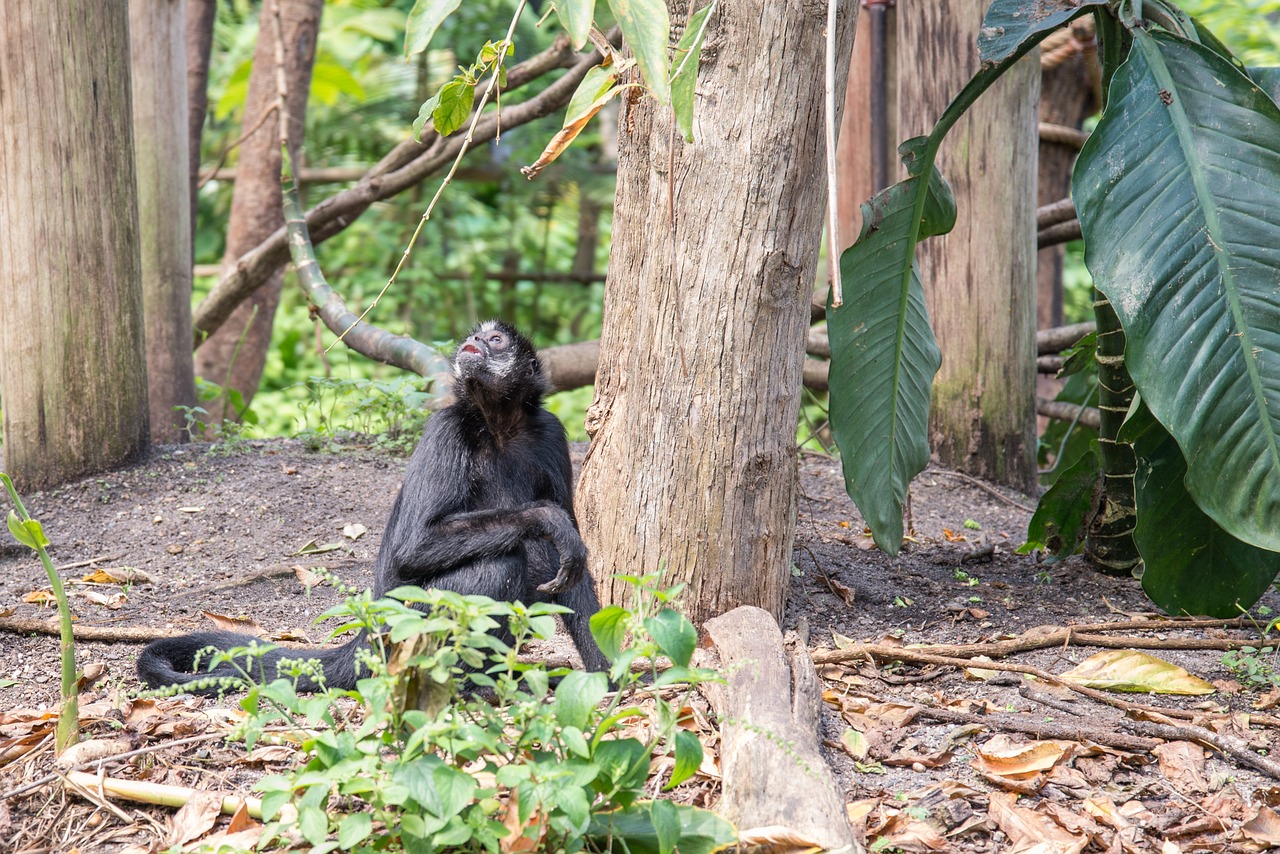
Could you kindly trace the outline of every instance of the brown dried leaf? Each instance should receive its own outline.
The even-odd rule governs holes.
[[[1184,741],[1175,741],[1159,745],[1151,751],[1158,757],[1160,771],[1178,791],[1184,794],[1192,792],[1202,794],[1208,792],[1208,781],[1204,774],[1206,757],[1205,749],[1196,744]]]
[[[1255,816],[1242,825],[1235,836],[1233,841],[1241,842],[1260,851],[1280,846],[1280,817],[1272,809],[1262,805]]]
[[[97,568],[92,572],[82,577],[83,582],[95,584],[152,584],[154,580],[146,573],[129,565],[119,567],[107,567]]]
[[[26,594],[22,597],[22,601],[29,604],[46,605],[50,605],[56,603],[56,598],[51,590],[34,590]]]
[[[875,834],[875,848],[883,850],[899,850],[913,852],[946,851],[950,848],[949,843],[933,826],[926,822],[915,818],[905,810],[894,815]]]
[[[344,526],[341,530],[342,535],[353,541],[360,539],[368,530],[362,523],[352,523]]]
[[[539,811],[530,816],[528,824],[522,825],[519,819],[519,804],[518,791],[512,788],[502,822],[509,832],[500,842],[500,851],[504,854],[521,854],[537,850],[542,839],[546,832],[546,815]],[[533,829],[534,833],[528,833],[529,829]]]
[[[216,625],[218,629],[232,632],[248,634],[260,637],[265,636],[265,631],[251,617],[239,618],[223,615],[208,611],[201,611],[202,614]]]
[[[232,764],[243,765],[259,765],[284,763],[292,761],[297,755],[297,751],[292,747],[285,745],[259,745],[246,755],[233,759]]]
[[[293,570],[298,581],[307,589],[324,584],[326,580],[324,576],[312,570],[301,565],[294,565]]]
[[[194,790],[187,802],[171,819],[171,828],[166,841],[167,846],[181,845],[205,835],[214,827],[221,810],[223,795],[212,791]]]
[[[972,766],[981,773],[1017,779],[1043,772],[1069,761],[1075,754],[1079,744],[1075,742],[1056,740],[1045,740],[1023,743],[1018,743],[1005,734],[997,734],[978,749]]]
[[[1015,797],[1001,793],[991,793],[989,800],[989,816],[1008,837],[1010,847],[1004,850],[1009,854],[1078,854],[1091,842],[1088,835],[1069,832],[1048,817],[1026,808],[1017,807]]]

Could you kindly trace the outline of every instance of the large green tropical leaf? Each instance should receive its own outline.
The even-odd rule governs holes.
[[[1107,0],[1048,0],[1032,3],[1022,0],[993,0],[983,17],[983,23],[977,42],[981,58],[984,63],[994,63],[1010,57],[1035,36],[1045,34],[1094,7],[1106,5]]]
[[[915,248],[921,239],[951,231],[956,217],[954,198],[933,163],[945,134],[988,87],[1050,32],[1045,15],[1015,26],[1015,2],[999,0],[989,12],[995,24],[984,18],[984,33],[994,33],[1008,24],[1018,32],[999,48],[999,55],[985,58],[983,66],[950,103],[928,136],[909,139],[898,150],[911,177],[879,193],[863,206],[863,228],[857,242],[840,257],[841,273],[849,299],[847,307],[829,307],[827,317],[833,356],[830,369],[831,423],[841,453],[847,490],[871,528],[877,546],[893,555],[901,546],[903,508],[909,481],[928,463],[927,422],[932,379],[940,365],[940,354],[925,312],[923,289],[915,264]],[[1089,11],[1094,0],[1038,0],[1036,6],[1059,23]]]
[[[947,232],[955,225],[955,201],[937,169],[932,169],[927,188],[922,188],[923,176],[914,176],[879,193],[862,206],[863,229],[858,241],[841,255],[841,274],[846,282],[856,283],[845,306],[828,309],[828,325],[833,355],[830,369],[831,423],[841,455],[847,490],[870,527],[877,546],[893,555],[899,551],[903,532],[902,511],[910,479],[928,464],[927,424],[931,382],[941,363],[941,355],[928,322],[921,280],[913,263],[908,269],[907,288],[903,287],[902,253],[906,247],[908,265],[918,239]],[[916,201],[923,190],[923,210],[917,214]]]
[[[1228,617],[1238,615],[1240,607],[1248,608],[1263,595],[1280,570],[1280,553],[1257,548],[1234,538],[1197,507],[1185,487],[1186,464],[1177,443],[1145,406],[1140,406],[1122,429],[1122,438],[1133,443],[1139,463],[1135,480],[1137,523],[1133,536],[1146,565],[1141,582],[1150,599],[1169,613]]]
[[[1280,144],[1280,109],[1259,87],[1212,50],[1167,34],[1136,31],[1130,57],[1114,76],[1106,113],[1080,155],[1072,186],[1084,233],[1088,268],[1120,317],[1127,339],[1125,360],[1144,401],[1175,437],[1188,463],[1186,485],[1198,505],[1233,536],[1263,548],[1280,551]]]

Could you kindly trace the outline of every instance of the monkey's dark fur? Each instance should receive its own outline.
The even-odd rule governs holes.
[[[541,406],[548,382],[532,345],[512,327],[496,320],[480,324],[458,349],[454,361],[454,403],[430,417],[421,440],[411,458],[384,533],[376,565],[375,598],[403,584],[433,587],[505,601],[552,601],[574,610],[565,616],[565,624],[588,670],[605,671],[609,665],[589,632],[588,621],[599,607],[572,505],[571,465],[562,425]],[[139,656],[137,667],[141,680],[154,687],[238,674],[228,663],[211,672],[194,672],[196,654],[204,649],[248,646],[252,637],[228,632],[202,632],[151,642]],[[328,687],[353,689],[359,676],[355,651],[366,642],[362,634],[340,648],[317,652],[275,647],[252,665],[255,680],[274,680],[280,659],[319,658]],[[315,691],[319,685],[302,678],[298,690]]]

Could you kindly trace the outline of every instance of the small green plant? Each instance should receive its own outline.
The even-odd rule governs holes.
[[[971,587],[980,585],[980,579],[970,575],[958,567],[953,570],[953,575],[955,579]]]
[[[1265,646],[1261,647],[1245,647],[1227,652],[1222,656],[1221,664],[1241,682],[1252,686],[1269,689],[1280,684],[1280,666],[1277,662],[1276,646]]]
[[[68,601],[60,578],[47,552],[48,540],[40,523],[31,518],[9,476],[0,471],[0,478],[14,506],[8,514],[8,530],[18,542],[36,551],[44,567],[56,600],[60,622],[61,658],[61,703],[55,733],[55,750],[60,753],[78,740],[78,701],[77,688],[78,674],[76,669],[73,631]]]
[[[374,437],[377,444],[390,450],[403,453],[411,451],[421,434],[422,428],[429,414],[426,404],[434,395],[418,388],[419,381],[400,379],[387,381],[356,378],[313,377],[306,382],[307,399],[299,404],[303,421],[298,436],[312,451],[330,450],[335,440],[346,434],[357,434]]]
[[[557,605],[495,602],[486,598],[404,586],[375,602],[366,592],[327,613],[347,620],[342,629],[365,628],[372,641],[362,663],[369,670],[354,692],[331,690],[312,696],[298,696],[290,677],[307,669],[305,661],[284,669],[280,679],[251,688],[242,705],[250,714],[244,732],[251,747],[265,727],[283,720],[309,733],[302,747],[310,760],[291,773],[266,777],[258,783],[269,834],[299,836],[316,852],[540,850],[562,852],[589,850],[710,852],[735,841],[733,827],[707,811],[644,796],[654,755],[671,755],[673,763],[666,790],[693,776],[703,760],[699,738],[679,726],[686,699],[698,683],[719,678],[712,672],[689,666],[697,635],[689,621],[668,606],[680,589],[658,590],[655,576],[628,579],[638,589],[635,609],[603,608],[591,621],[592,631],[612,666],[609,674],[556,670],[518,660],[515,650],[527,639],[552,635]],[[637,716],[651,721],[644,739],[622,735],[622,724]],[[493,634],[504,622],[514,639],[510,645]],[[651,712],[634,704],[644,694],[652,696]],[[658,655],[671,660],[672,668],[657,670]],[[358,698],[365,704],[355,713],[346,698]]]
[[[972,519],[966,519],[963,524],[963,527],[967,529],[977,531],[981,530],[981,524]]]

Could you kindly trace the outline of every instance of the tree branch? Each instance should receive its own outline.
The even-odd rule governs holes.
[[[410,139],[398,144],[353,187],[327,198],[306,213],[306,223],[316,244],[342,231],[374,203],[395,195],[448,166],[463,144],[462,134],[445,139],[436,138],[428,145]],[[193,312],[193,324],[197,343],[220,326],[240,302],[289,260],[289,250],[285,229],[281,228],[226,269],[222,278]],[[510,69],[506,90],[514,89],[554,69],[569,65],[570,71],[539,94],[519,104],[502,108],[501,125],[508,129],[531,122],[565,106],[588,70],[600,61],[599,53],[575,54],[566,40],[558,39],[550,49]],[[483,141],[495,138],[499,128],[498,114],[492,112],[479,120],[473,139]]]

